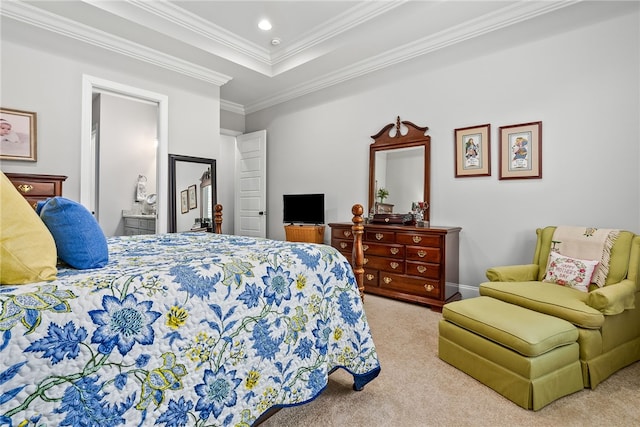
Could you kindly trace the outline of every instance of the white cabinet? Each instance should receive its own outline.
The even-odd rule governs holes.
[[[156,220],[155,216],[147,215],[123,215],[124,225],[124,235],[156,234]]]

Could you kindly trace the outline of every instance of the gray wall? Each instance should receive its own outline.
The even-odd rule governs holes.
[[[537,227],[554,224],[622,228],[640,232],[640,152],[638,138],[640,131],[640,58],[638,5],[625,5],[621,14],[613,6],[595,22],[569,28],[570,18],[556,24],[536,22],[476,39],[247,116],[247,132],[263,129],[268,131],[268,229],[270,238],[283,239],[282,193],[326,193],[326,222],[351,220],[350,208],[355,203],[367,204],[368,178],[368,149],[372,136],[388,123],[394,122],[397,115],[420,126],[428,126],[432,141],[431,224],[462,226],[460,245],[460,282],[465,286],[475,286],[485,280],[484,271],[494,265],[531,262]],[[498,126],[543,121],[543,179],[498,180]],[[491,122],[491,177],[454,178],[454,129]],[[324,241],[330,241],[328,229]]]
[[[8,20],[3,24],[0,56],[2,71],[0,78],[0,90],[3,107],[37,112],[38,128],[38,161],[34,163],[14,161],[1,161],[0,166],[4,172],[14,172],[68,175],[63,187],[63,196],[75,200],[80,199],[80,163],[82,76],[85,74],[169,96],[169,153],[217,159],[220,152],[220,87],[192,79],[142,62],[21,24]]]

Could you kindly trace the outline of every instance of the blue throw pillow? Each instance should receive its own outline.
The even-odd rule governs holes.
[[[104,267],[108,262],[108,248],[105,236],[93,215],[82,205],[74,201],[61,197],[54,197],[38,203],[36,211],[51,233],[55,242],[59,258],[71,266],[78,269],[87,269]]]

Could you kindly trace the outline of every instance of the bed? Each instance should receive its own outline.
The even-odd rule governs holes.
[[[56,280],[0,287],[0,425],[26,426],[127,425],[215,425],[246,426],[258,424],[274,410],[311,401],[324,390],[331,372],[342,367],[354,376],[354,389],[360,390],[380,373],[380,366],[363,307],[356,277],[347,260],[329,245],[296,243],[201,232],[107,238],[109,263],[101,268],[79,270],[59,265]]]

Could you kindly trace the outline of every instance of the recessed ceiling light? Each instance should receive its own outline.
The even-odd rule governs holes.
[[[259,28],[264,31],[268,31],[272,29],[272,24],[266,19],[264,19],[260,21],[258,25]]]
[[[276,46],[280,45],[281,41],[282,40],[278,38],[274,38],[271,40],[271,44],[274,46]]]

